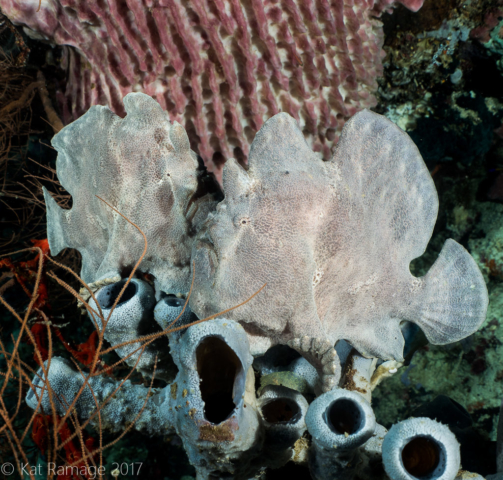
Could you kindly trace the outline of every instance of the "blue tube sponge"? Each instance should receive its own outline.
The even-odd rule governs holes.
[[[417,478],[428,478],[428,480],[454,480],[460,467],[460,448],[455,436],[448,427],[429,418],[412,418],[393,425],[384,439],[382,454],[384,467],[391,480],[417,480]]]
[[[156,358],[158,363],[155,377],[169,381],[173,379],[175,371],[172,361],[168,356],[168,344],[165,338],[161,338],[150,344],[142,351],[142,342],[136,341],[143,336],[160,331],[153,320],[153,311],[156,303],[154,290],[146,281],[136,278],[132,278],[113,309],[112,309],[126,283],[126,279],[103,287],[96,292],[95,296],[96,300],[90,298],[89,305],[96,313],[101,309],[102,316],[90,312],[98,327],[101,331],[105,322],[104,338],[113,345],[119,345],[125,342],[135,342],[115,348],[115,352],[131,367],[136,366],[137,370],[147,377],[151,377]]]
[[[360,446],[368,440],[373,434],[376,426],[374,413],[368,402],[358,393],[342,389],[335,389],[318,397],[310,406],[306,418],[306,424],[315,444],[324,449],[351,450]]]
[[[84,382],[82,376],[78,373],[69,360],[59,357],[52,357],[50,364],[45,360],[44,365],[45,368],[49,367],[47,378],[45,378],[41,367],[32,381],[33,387],[27,392],[26,401],[29,407],[35,410],[39,403],[43,413],[48,414],[52,413],[50,397],[52,398],[57,414],[62,416],[66,413],[67,407],[71,404]],[[81,393],[79,400],[75,405],[75,409],[80,417],[85,416],[89,410],[93,410],[95,405],[90,388],[85,388]],[[52,391],[49,394],[47,384],[49,384]]]
[[[369,403],[358,393],[342,389],[335,389],[320,396],[310,404],[306,417],[306,424],[309,432],[312,436],[313,442],[311,450],[309,463],[311,474],[315,480],[339,480],[353,478],[364,463],[359,461],[362,454],[359,448],[372,437],[376,428],[376,423],[374,413]]]
[[[253,361],[246,333],[243,327],[235,321],[219,318],[189,327],[181,337],[170,336],[171,353],[179,371],[175,381],[170,387],[168,411],[174,412],[174,426],[182,440],[190,462],[196,469],[198,478],[251,478],[256,472],[258,464],[256,460],[263,442],[263,430],[257,410],[254,385],[255,379],[251,365]]]
[[[46,379],[40,367],[33,381],[33,388],[28,391],[26,402],[30,408],[36,410],[40,403],[40,410],[47,415],[52,413],[50,397],[51,395],[56,414],[63,416],[71,405],[75,398],[74,409],[80,419],[87,419],[93,416],[92,424],[110,432],[120,432],[133,422],[136,429],[148,435],[173,433],[173,419],[171,414],[167,414],[160,406],[164,401],[169,391],[132,384],[128,379],[124,382],[105,376],[100,375],[89,378],[87,384],[78,395],[88,374],[76,370],[70,361],[60,357],[52,357],[48,370]],[[100,421],[96,413],[98,406],[100,410]],[[43,366],[48,367],[47,360]],[[49,396],[48,385],[51,391]]]
[[[171,325],[171,328],[176,328],[185,325],[197,320],[197,318],[188,305],[185,306],[186,300],[173,295],[166,295],[156,305],[154,311],[154,318],[160,327],[164,330]],[[176,337],[178,338],[183,334],[183,330],[177,333]]]
[[[302,436],[306,429],[305,418],[309,405],[303,395],[296,391],[280,385],[267,385],[264,390],[258,401],[263,422],[267,432],[265,441],[269,441],[271,449],[281,450],[291,447]]]

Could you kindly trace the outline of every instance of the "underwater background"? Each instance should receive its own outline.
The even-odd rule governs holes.
[[[472,254],[484,275],[490,296],[487,318],[480,330],[465,340],[448,346],[432,346],[415,331],[405,349],[406,362],[396,375],[383,381],[374,392],[373,405],[377,422],[388,428],[398,421],[414,416],[429,416],[449,425],[460,443],[463,469],[485,476],[496,472],[496,439],[500,405],[503,398],[503,2],[499,0],[426,0],[420,11],[412,12],[400,4],[382,15],[384,42],[383,74],[377,80],[375,112],[386,116],[407,132],[416,144],[432,175],[440,200],[438,220],[426,253],[412,263],[411,272],[420,277],[431,267],[446,239],[453,238]],[[16,265],[0,264],[0,294],[18,311],[25,309],[28,299],[13,269],[26,268],[25,283],[30,284],[34,267],[19,263],[34,259],[34,254],[12,253],[32,245],[31,241],[46,239],[46,221],[41,185],[45,185],[70,207],[72,198],[58,185],[55,173],[56,151],[49,145],[54,132],[44,102],[50,101],[59,117],[65,118],[58,93],[64,89],[69,77],[61,47],[28,37],[21,27],[14,26],[4,15],[0,15],[0,147],[0,254],[8,256]],[[152,439],[136,432],[127,435],[104,452],[104,464],[143,462],[140,474],[120,478],[192,479],[195,472],[188,462],[180,440],[175,436]],[[85,353],[84,341],[92,332],[92,327],[72,296],[49,282],[46,308],[65,342]],[[8,352],[19,328],[11,313],[0,305],[0,336]],[[44,461],[32,436],[26,435],[23,446],[30,463],[36,464]],[[282,471],[267,472],[267,479],[290,473],[310,479],[307,469],[288,463]],[[14,423],[16,429],[23,430],[32,412],[23,402]],[[80,271],[78,253],[65,251],[59,260]],[[10,384],[4,395],[7,406],[17,408],[17,387]],[[0,462],[11,458],[11,449],[5,438],[0,437]],[[32,346],[27,342],[20,346],[24,361],[34,365]],[[40,78],[43,73],[47,87],[45,93],[38,95],[36,86]],[[55,341],[54,354],[64,354],[66,346]],[[72,285],[72,275],[62,275]],[[0,368],[5,369],[4,358]]]

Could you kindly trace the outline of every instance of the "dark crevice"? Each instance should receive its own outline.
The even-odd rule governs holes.
[[[440,450],[438,444],[430,438],[424,437],[417,437],[412,440],[406,445],[402,451],[402,460],[405,470],[411,475],[420,479],[431,475],[438,466],[440,462]]]
[[[100,290],[97,296],[97,300],[99,304],[102,309],[108,309],[112,307],[117,298],[124,286],[127,280],[123,280],[112,285],[107,286]],[[137,286],[134,282],[130,282],[125,290],[116,306],[125,303],[131,299],[137,292]]]
[[[242,368],[240,360],[232,349],[221,339],[217,337],[206,337],[199,345],[196,350],[197,366],[198,373],[200,377],[200,382],[201,397],[205,404],[204,415],[207,420],[215,424],[220,423],[228,418],[232,413],[235,407],[233,394],[235,379]]]
[[[334,402],[327,408],[326,413],[327,422],[332,431],[338,434],[346,434],[350,435],[356,433],[361,428],[362,420],[362,415],[359,408],[355,402],[345,399],[339,399]]]

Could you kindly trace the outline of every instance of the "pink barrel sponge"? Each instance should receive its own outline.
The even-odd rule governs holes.
[[[39,9],[39,0],[1,0],[2,11],[15,23],[26,26],[29,34],[56,44],[75,47],[65,50],[63,62],[69,73],[66,91],[59,93],[65,124],[77,118],[95,104],[108,105],[115,113],[124,114],[122,99],[129,92],[144,92],[156,99],[170,117],[185,126],[193,149],[199,153],[209,168],[219,176],[223,162],[231,156],[245,163],[253,139],[265,120],[280,112],[286,112],[297,120],[311,148],[328,160],[345,121],[361,109],[375,105],[376,80],[382,72],[382,26],[377,17],[397,1],[389,0],[195,0],[188,2],[177,0],[107,0],[42,0]],[[424,0],[398,0],[416,12]]]

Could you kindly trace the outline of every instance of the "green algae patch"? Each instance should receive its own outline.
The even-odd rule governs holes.
[[[266,386],[271,385],[280,385],[291,389],[299,392],[304,395],[311,393],[310,387],[305,379],[291,372],[285,371],[287,372],[275,372],[261,377],[260,386],[258,392],[258,396],[260,396]]]

